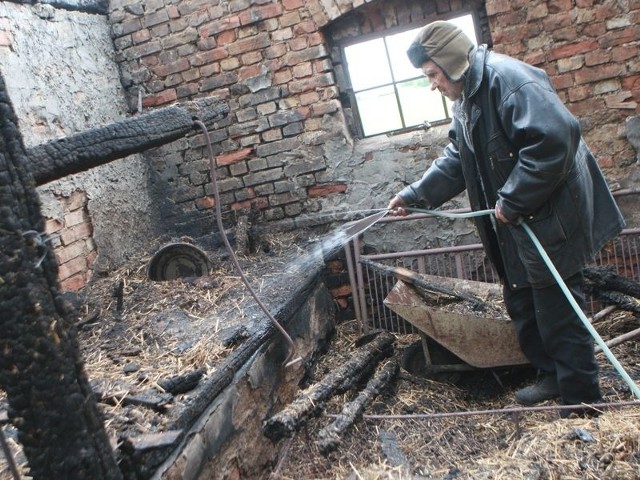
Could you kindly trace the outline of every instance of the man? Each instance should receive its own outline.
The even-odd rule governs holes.
[[[516,401],[528,405],[559,397],[563,404],[597,403],[602,400],[592,338],[558,285],[521,223],[526,222],[539,240],[579,305],[585,306],[582,269],[606,242],[622,230],[624,222],[594,157],[582,139],[578,122],[562,103],[545,72],[522,62],[491,51],[484,44],[476,48],[460,29],[448,22],[436,21],[424,27],[406,52],[414,67],[421,69],[436,90],[455,102],[453,120],[449,132],[450,144],[419,180],[400,191],[388,205],[396,215],[407,215],[404,207],[415,204],[434,209],[466,189],[472,210],[495,209],[495,216],[474,217],[487,254],[502,279],[505,305],[514,325],[523,352],[538,372],[538,382],[516,392]]]

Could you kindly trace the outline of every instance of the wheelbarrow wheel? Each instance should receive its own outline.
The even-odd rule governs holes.
[[[407,372],[420,377],[451,383],[455,383],[460,380],[462,371],[476,370],[474,368],[465,363],[458,357],[430,338],[425,336],[422,340],[419,340],[407,346],[404,350],[402,356],[402,366]]]

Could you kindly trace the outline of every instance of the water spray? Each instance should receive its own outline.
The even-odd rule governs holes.
[[[215,201],[216,218],[219,231],[226,249],[241,279],[256,302],[272,323],[285,339],[289,346],[289,352],[283,363],[286,368],[294,365],[303,359],[299,356],[296,357],[296,349],[295,344],[289,335],[279,322],[275,319],[266,306],[261,300],[249,282],[241,267],[233,249],[226,235],[222,221],[221,202],[217,182],[215,159],[208,130],[202,121],[195,119],[194,124],[201,129],[205,136],[208,152],[210,172]]]

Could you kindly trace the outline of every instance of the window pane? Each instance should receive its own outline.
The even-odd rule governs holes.
[[[428,121],[444,120],[446,116],[442,100],[442,95],[437,91],[431,91],[427,78],[422,78],[401,83],[397,85],[398,93],[406,127],[418,125]]]
[[[423,75],[419,69],[415,69],[410,62],[406,53],[410,45],[420,30],[420,28],[411,30],[407,31],[401,33],[386,37],[387,45],[389,52],[393,74],[395,81],[401,81]]]
[[[392,85],[357,93],[356,100],[362,124],[364,135],[368,136],[383,132],[402,128],[402,125],[394,90]]]
[[[352,88],[356,91],[391,83],[392,79],[383,38],[379,38],[346,47],[344,50],[351,82]]]

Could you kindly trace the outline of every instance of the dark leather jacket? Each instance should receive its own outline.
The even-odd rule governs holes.
[[[582,139],[578,121],[562,103],[545,72],[515,59],[490,51],[483,45],[471,52],[471,64],[464,81],[463,99],[456,102],[453,121],[449,131],[450,143],[421,179],[402,190],[398,195],[408,204],[421,204],[434,209],[466,189],[472,210],[492,208],[498,203],[511,223],[504,225],[490,216],[476,217],[475,221],[486,251],[502,278],[514,288],[529,286],[542,287],[556,282],[520,222],[525,221],[534,232],[563,279],[581,270],[607,241],[619,233],[624,226],[624,222],[594,157]]]

